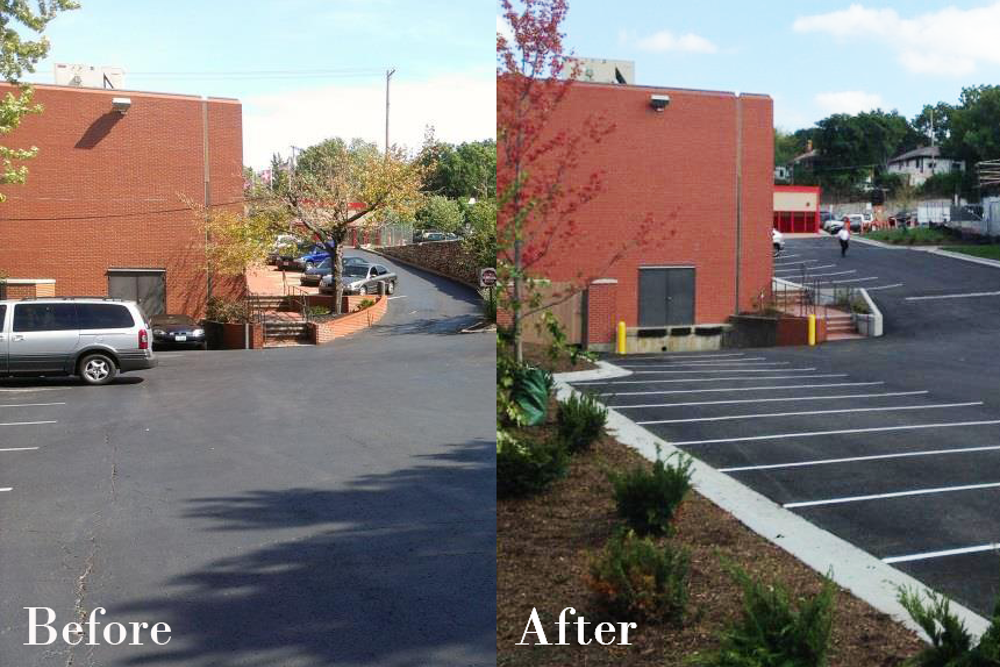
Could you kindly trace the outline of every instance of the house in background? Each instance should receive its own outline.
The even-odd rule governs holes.
[[[887,162],[887,172],[894,174],[900,174],[906,176],[909,184],[913,186],[920,186],[933,175],[938,175],[964,171],[965,167],[964,161],[956,160],[941,156],[941,148],[935,145],[915,149],[896,156]]]
[[[8,200],[0,208],[0,270],[7,275],[7,296],[109,296],[138,301],[149,316],[165,311],[196,316],[203,312],[208,295],[235,298],[245,294],[245,281],[240,277],[211,276],[206,269],[205,232],[184,198],[198,204],[242,210],[244,181],[242,171],[242,106],[237,100],[71,86],[35,85],[34,101],[45,106],[42,114],[28,115],[4,143],[12,147],[38,146],[38,156],[28,162],[28,182],[3,188]],[[4,84],[0,94],[15,89]]]

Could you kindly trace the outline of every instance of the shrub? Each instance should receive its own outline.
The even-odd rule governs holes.
[[[315,317],[320,317],[328,315],[331,313],[331,308],[324,306],[310,306],[308,310],[310,316]]]
[[[363,299],[356,305],[355,312],[361,311],[371,307],[375,305],[376,301],[369,299]]]
[[[496,288],[486,288],[479,291],[482,299],[482,308],[484,319],[489,322],[496,323],[497,315],[497,292]]]
[[[579,395],[574,393],[565,401],[560,403],[557,416],[559,436],[570,453],[574,453],[588,449],[596,440],[600,436],[607,419],[607,409],[593,397],[588,395]]]
[[[673,454],[664,461],[660,456],[658,447],[656,460],[651,471],[639,466],[628,472],[610,475],[618,513],[639,535],[659,535],[671,533],[675,512],[691,487],[691,459],[679,453]],[[675,456],[677,461],[669,463]]]
[[[250,320],[248,309],[245,301],[231,301],[218,297],[211,297],[206,304],[206,319],[212,321],[224,323],[244,323]]]
[[[651,538],[637,537],[633,531],[620,531],[609,539],[603,550],[591,563],[587,583],[596,596],[599,605],[618,618],[633,619],[637,616],[650,621],[682,622],[688,597],[689,557],[687,551],[667,543],[659,547]]]
[[[932,592],[927,592],[928,604],[924,603],[916,590],[899,588],[899,601],[913,619],[931,639],[931,645],[912,658],[907,664],[917,667],[986,667],[1000,664],[1000,600],[994,607],[990,625],[975,647],[972,646],[972,638],[961,620],[951,611],[949,599]]]
[[[539,492],[565,473],[567,464],[568,456],[562,444],[558,439],[546,440],[521,432],[497,430],[497,496],[502,497],[523,496]]]
[[[825,665],[832,623],[835,589],[831,580],[827,578],[820,593],[811,598],[801,598],[794,606],[787,591],[779,584],[767,585],[734,567],[731,572],[743,589],[743,607],[741,617],[724,632],[720,649],[698,664],[708,667],[820,667]]]

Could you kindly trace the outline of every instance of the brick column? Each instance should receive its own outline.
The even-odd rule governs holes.
[[[613,350],[615,339],[615,328],[617,324],[617,301],[618,281],[614,279],[599,279],[593,281],[589,286],[587,292],[587,300],[586,345],[588,349],[605,350]]]

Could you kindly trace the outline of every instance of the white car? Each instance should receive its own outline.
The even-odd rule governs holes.
[[[783,250],[785,244],[783,234],[776,229],[772,228],[772,241],[773,247],[775,254]]]

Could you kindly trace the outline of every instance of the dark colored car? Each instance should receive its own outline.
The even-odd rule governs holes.
[[[311,261],[315,264],[320,262],[324,258],[328,256],[326,249],[321,245],[314,242],[305,242],[284,250],[277,260],[276,265],[279,270],[287,270],[300,271],[305,269],[307,261]]]
[[[322,278],[331,273],[331,261],[328,256],[318,264],[311,268],[307,268],[300,277],[300,284],[304,286],[315,286],[319,285]],[[342,257],[342,265],[345,267],[349,265],[368,265],[367,261],[359,257],[349,256]]]
[[[906,226],[913,226],[917,224],[917,212],[914,210],[904,210],[896,213],[888,219],[891,226],[897,226],[901,227]]]
[[[343,266],[342,280],[344,294],[378,294],[378,283],[385,283],[385,294],[393,294],[396,288],[397,276],[382,265],[352,264]],[[319,291],[325,294],[333,294],[332,279],[331,273],[321,279]]]
[[[204,328],[190,316],[175,314],[163,314],[150,317],[154,345],[159,346],[175,345],[180,346],[191,346],[206,349],[206,337]]]
[[[460,239],[455,233],[448,233],[436,231],[415,232],[413,239],[414,243],[434,242],[445,241],[454,241]]]

